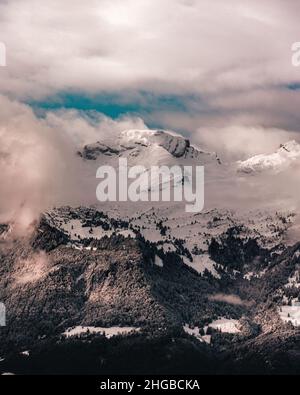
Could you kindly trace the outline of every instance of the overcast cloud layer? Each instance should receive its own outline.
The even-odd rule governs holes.
[[[300,120],[300,68],[291,66],[292,44],[300,39],[299,26],[300,4],[297,0],[153,0],[89,0],[85,2],[77,0],[0,0],[0,41],[5,43],[7,50],[7,68],[0,67],[0,139],[1,183],[6,187],[0,198],[0,210],[8,212],[15,200],[14,209],[30,199],[35,201],[35,206],[44,206],[60,200],[62,185],[74,198],[78,176],[81,170],[73,164],[76,174],[69,171],[74,151],[81,144],[100,139],[105,134],[130,127],[146,127],[150,125],[181,131],[206,149],[216,151],[227,161],[246,158],[257,153],[273,151],[280,144],[292,138],[298,139]],[[65,110],[63,100],[59,112],[44,114],[44,118],[37,117],[26,103],[41,103],[54,101],[62,94],[90,97],[92,102],[99,96],[113,95],[125,106],[135,102],[135,114],[128,114],[116,120],[97,114],[97,125],[92,126],[79,112]],[[16,186],[11,183],[12,176],[19,179],[20,164],[24,167],[27,181],[22,181]],[[170,97],[174,102],[173,106],[166,106],[160,97]],[[148,105],[146,91],[156,104],[146,111]]]
[[[0,92],[14,98],[42,100],[63,92],[80,92],[86,94],[98,94],[102,92],[116,92],[126,100],[142,100],[137,92],[148,91],[157,95],[171,94],[186,98],[188,113],[169,113],[163,108],[147,116],[147,121],[192,131],[201,126],[224,126],[235,124],[281,128],[295,130],[299,126],[300,91],[287,89],[300,80],[300,69],[291,65],[291,45],[299,39],[299,25],[300,5],[297,0],[249,0],[243,1],[233,0],[91,0],[84,2],[77,0],[51,1],[25,0],[1,0],[0,5],[0,40],[7,45],[8,67],[0,70]]]
[[[22,0],[1,1],[1,40],[7,44],[9,66],[6,73],[1,72],[1,88],[8,93],[22,96],[47,94],[66,89],[79,89],[89,92],[96,92],[103,89],[118,90],[125,88],[149,89],[161,92],[182,93],[186,92],[209,93],[229,90],[252,89],[288,83],[299,78],[299,72],[291,67],[291,46],[299,37],[299,21],[300,3],[295,0],[273,0],[253,0],[249,1],[223,0],[91,0],[84,2],[77,0],[54,1]]]

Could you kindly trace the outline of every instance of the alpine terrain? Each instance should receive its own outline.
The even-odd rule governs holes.
[[[66,206],[49,208],[21,234],[18,230],[18,219],[0,225],[0,301],[6,306],[6,326],[0,327],[0,371],[18,374],[33,373],[107,374],[148,373],[230,374],[255,373],[300,373],[300,250],[299,219],[297,209],[266,207],[233,209],[226,188],[231,182],[245,184],[251,175],[271,171],[275,174],[295,166],[300,159],[300,146],[294,140],[284,144],[273,154],[260,155],[232,164],[224,163],[218,155],[195,146],[186,138],[172,132],[156,130],[130,130],[120,133],[118,137],[92,143],[82,147],[74,154],[90,179],[89,187],[94,191],[97,185],[96,170],[102,163],[117,168],[119,158],[127,158],[129,166],[140,165],[145,167],[145,180],[149,167],[157,165],[203,165],[205,169],[206,200],[204,210],[199,213],[186,213],[183,203],[96,203],[86,206]],[[224,185],[224,194],[216,191],[214,184]],[[151,187],[162,189],[158,177]],[[189,180],[175,179],[173,187]]]

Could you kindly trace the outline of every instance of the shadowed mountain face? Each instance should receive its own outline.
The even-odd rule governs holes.
[[[204,304],[205,295],[210,294],[215,289],[207,279],[203,279],[185,265],[176,254],[164,257],[164,265],[161,269],[155,264],[156,248],[142,239],[125,238],[121,234],[93,242],[93,247],[84,247],[81,251],[70,245],[67,236],[63,237],[56,229],[41,221],[39,228],[30,240],[9,242],[1,252],[2,271],[1,284],[1,299],[5,302],[8,312],[8,329],[10,334],[20,336],[20,331],[29,338],[54,332],[59,333],[74,325],[110,327],[115,325],[141,327],[160,327],[184,322],[194,316],[200,318],[200,311],[206,311],[209,307]]]
[[[299,365],[299,331],[296,326],[284,319],[285,309],[290,309],[291,320],[298,320],[294,316],[299,291],[296,273],[300,266],[300,248],[298,244],[289,247],[273,235],[269,241],[263,240],[263,236],[244,227],[233,226],[231,218],[216,226],[221,221],[222,213],[204,213],[207,222],[207,253],[198,245],[191,249],[188,244],[170,234],[167,218],[152,217],[161,238],[157,241],[146,239],[147,229],[142,229],[137,218],[130,221],[115,219],[94,209],[72,209],[68,207],[44,214],[31,236],[14,239],[14,232],[0,242],[1,275],[0,280],[0,300],[5,303],[7,310],[7,326],[1,328],[0,355],[4,358],[1,369],[23,373],[32,370],[49,373],[56,371],[73,373],[78,371],[90,373],[144,372],[207,373],[226,372],[247,373],[284,372],[284,360],[292,373],[296,373]],[[213,264],[200,271],[194,260],[207,254]],[[121,334],[110,339],[95,330],[103,327],[103,333],[118,327]],[[75,357],[66,364],[57,364],[57,357],[64,361],[70,351]],[[132,328],[130,333],[122,335],[122,328]],[[72,328],[76,328],[75,335],[65,336]],[[135,356],[134,361],[128,357],[129,348]],[[175,362],[180,355],[187,364]],[[274,218],[269,220],[269,227],[274,226]],[[95,345],[99,351],[92,351],[91,344]],[[208,229],[215,230],[209,236]],[[154,356],[150,350],[158,350]],[[89,362],[84,366],[82,359]]]

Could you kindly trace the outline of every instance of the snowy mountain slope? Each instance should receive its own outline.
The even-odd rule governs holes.
[[[205,180],[209,181],[219,178],[223,178],[227,170],[222,164],[216,153],[206,151],[194,146],[184,137],[168,131],[150,130],[127,130],[118,134],[113,141],[111,136],[104,140],[84,146],[78,153],[80,160],[80,167],[83,171],[86,195],[95,199],[95,192],[98,182],[95,176],[100,166],[109,166],[116,170],[117,180],[121,179],[120,170],[124,171],[136,166],[134,170],[140,186],[140,195],[149,209],[152,204],[148,204],[152,192],[161,192],[171,187],[170,191],[172,198],[176,190],[179,194],[183,185],[192,193],[196,178],[196,166],[204,166]],[[122,165],[119,159],[123,160]]]
[[[162,180],[162,174],[155,174],[155,166],[160,166],[159,172],[164,165],[169,168],[177,166],[179,172],[173,176],[171,186],[171,193],[178,190],[183,185],[191,191],[195,185],[195,166],[204,166],[204,197],[205,209],[223,208],[236,210],[242,208],[249,210],[257,208],[255,207],[283,210],[287,207],[297,207],[297,196],[294,189],[295,182],[289,178],[283,178],[281,182],[274,183],[270,177],[266,186],[265,177],[244,177],[250,174],[276,174],[295,167],[300,157],[300,145],[293,141],[286,143],[276,152],[270,155],[258,155],[245,161],[231,163],[221,162],[216,153],[208,152],[194,146],[184,137],[168,131],[150,130],[126,130],[118,134],[114,139],[108,136],[105,140],[87,145],[79,151],[79,165],[85,175],[81,177],[86,195],[91,197],[87,205],[96,204],[95,191],[99,182],[95,176],[97,170],[101,165],[110,166],[116,170],[118,180],[119,159],[127,159],[128,168],[135,166],[140,166],[138,176],[141,183],[141,194],[145,201],[144,206],[150,209],[152,205],[148,198],[151,192],[163,191],[166,187]],[[182,166],[192,166],[193,172],[182,178]],[[297,174],[293,171],[293,176],[296,182]],[[126,210],[125,205],[122,210]]]
[[[300,288],[294,286],[300,261],[299,245],[288,247],[288,232],[295,224],[295,216],[290,213],[279,213],[255,212],[239,214],[226,210],[213,210],[194,215],[181,212],[176,208],[147,209],[132,216],[113,217],[94,208],[80,208],[63,207],[47,212],[41,219],[32,236],[17,241],[11,236],[0,249],[1,269],[0,296],[10,310],[10,338],[15,348],[31,349],[41,336],[51,337],[54,332],[60,335],[70,328],[97,328],[79,336],[82,342],[85,338],[101,336],[103,329],[109,330],[114,327],[142,328],[138,335],[143,337],[147,331],[161,333],[162,328],[176,325],[184,333],[175,336],[196,335],[215,352],[224,351],[231,352],[232,346],[236,347],[236,353],[250,341],[255,341],[253,347],[260,344],[261,336],[266,336],[266,343],[282,334],[295,338],[297,331],[288,321],[288,313],[293,313],[291,319],[295,325],[299,307],[294,303],[292,310],[285,307],[292,300],[296,304]],[[181,328],[198,328],[196,332]]]
[[[147,166],[165,162],[172,162],[172,158],[196,162],[203,164],[214,163],[220,164],[220,160],[216,153],[206,152],[190,144],[189,140],[172,132],[157,130],[127,130],[120,133],[116,141],[112,142],[108,138],[108,142],[102,141],[87,145],[78,153],[84,160],[108,160],[108,157],[127,157],[131,164],[135,164],[139,160]],[[173,160],[174,163],[180,163],[175,161]]]
[[[300,162],[300,144],[293,140],[281,145],[279,149],[275,153],[269,154],[263,154],[257,155],[246,160],[238,162],[238,173],[251,174],[265,172],[271,172],[278,173],[283,171],[287,169],[295,163]]]
[[[212,210],[197,214],[190,214],[183,211],[178,211],[178,207],[165,207],[145,209],[135,213],[113,210],[107,213],[101,212],[95,208],[77,208],[65,207],[50,211],[45,216],[48,223],[59,231],[64,233],[74,248],[93,250],[97,249],[95,241],[114,235],[120,235],[133,238],[140,234],[147,241],[154,244],[163,255],[172,252],[176,253],[182,260],[184,264],[189,266],[199,273],[209,272],[218,278],[218,269],[222,269],[222,263],[212,257],[211,246],[213,240],[221,244],[228,240],[228,232],[234,230],[234,237],[242,243],[238,248],[242,249],[244,244],[249,240],[257,240],[256,245],[257,255],[259,250],[266,250],[280,253],[284,245],[289,245],[289,234],[295,225],[296,219],[294,213],[273,213],[265,211],[242,213],[238,214],[227,210]],[[239,269],[246,273],[250,268],[246,265]],[[236,255],[236,259],[241,259],[240,255]]]

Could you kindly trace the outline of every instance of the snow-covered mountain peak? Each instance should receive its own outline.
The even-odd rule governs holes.
[[[120,133],[115,143],[100,141],[93,144],[86,145],[79,154],[83,159],[90,160],[96,160],[104,155],[107,157],[116,156],[129,156],[136,159],[140,157],[142,159],[146,157],[156,156],[163,157],[170,154],[170,158],[178,158],[191,160],[203,164],[211,162],[220,163],[220,161],[216,154],[211,152],[206,152],[197,147],[193,146],[188,139],[180,135],[170,131],[158,130],[144,130],[133,129],[123,131]]]
[[[127,130],[122,132],[120,138],[122,144],[130,143],[144,145],[144,146],[157,145],[162,147],[175,157],[181,157],[185,155],[187,150],[190,146],[189,140],[179,135],[170,132],[158,130]]]
[[[244,161],[237,162],[238,166],[238,172],[241,173],[250,174],[259,173],[267,171],[278,173],[285,170],[291,166],[296,160],[300,160],[300,144],[294,140],[293,140],[281,145],[277,151],[273,153],[269,154],[260,154],[252,157]]]

